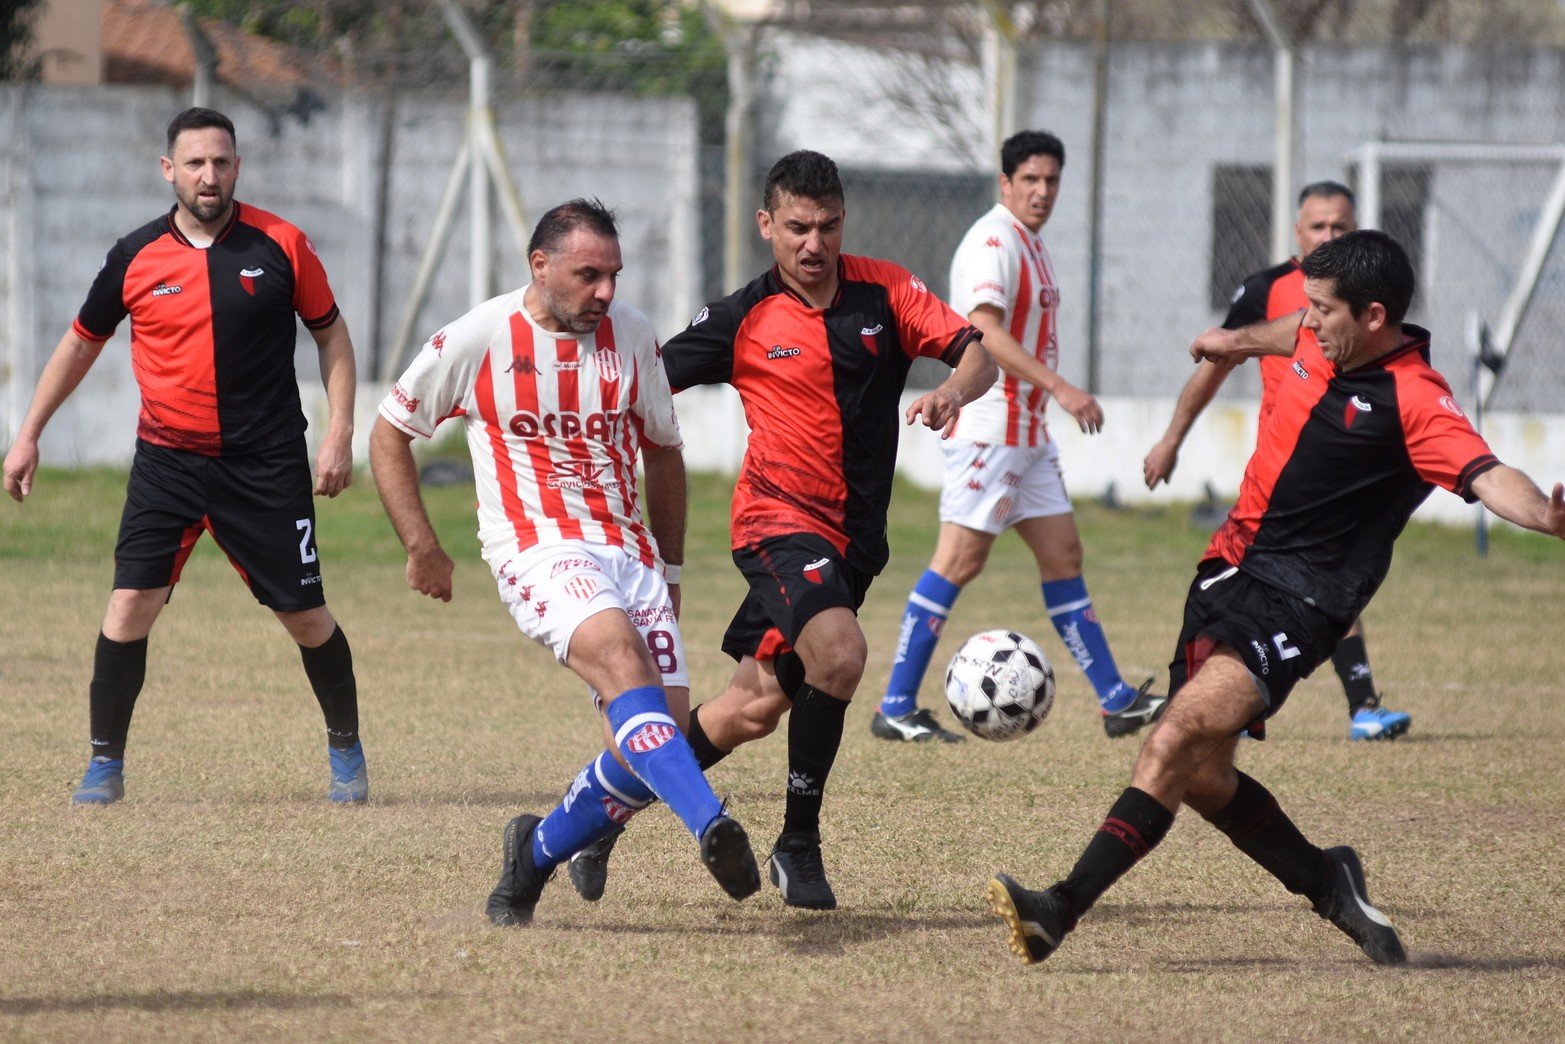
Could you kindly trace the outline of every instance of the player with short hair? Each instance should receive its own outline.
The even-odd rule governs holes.
[[[1193,808],[1284,885],[1351,938],[1378,964],[1403,963],[1407,955],[1393,926],[1369,901],[1359,857],[1349,846],[1322,850],[1306,839],[1263,785],[1234,767],[1240,733],[1257,729],[1281,708],[1295,684],[1323,663],[1388,573],[1394,540],[1436,484],[1521,526],[1565,539],[1565,484],[1545,496],[1524,473],[1501,464],[1461,412],[1445,379],[1429,365],[1429,332],[1402,321],[1414,291],[1414,271],[1401,247],[1380,231],[1353,231],[1318,247],[1302,263],[1308,307],[1301,324],[1290,315],[1265,326],[1206,331],[1191,347],[1195,358],[1230,366],[1250,356],[1275,355],[1293,360],[1273,392],[1271,415],[1245,471],[1238,501],[1212,540],[1189,591],[1174,660],[1169,708],[1141,749],[1131,780],[1068,876],[1043,892],[1030,891],[1001,874],[986,887],[992,910],[1007,923],[1012,950],[1027,964],[1046,959],[1107,889],[1162,840],[1182,804]]]
[[[1307,308],[1301,262],[1318,246],[1357,228],[1354,194],[1348,187],[1332,180],[1307,184],[1300,192],[1295,234],[1300,255],[1249,277],[1236,290],[1222,328],[1232,330],[1302,312]],[[1382,706],[1373,679],[1363,635],[1362,621],[1356,619],[1331,656],[1347,699],[1351,740],[1391,740],[1409,731],[1411,715]],[[1168,480],[1177,463],[1179,449],[1195,421],[1217,393],[1230,369],[1203,361],[1182,389],[1167,431],[1144,459],[1144,478],[1149,489]],[[1258,361],[1262,392],[1258,424],[1263,426],[1270,416],[1273,393],[1290,366],[1288,358],[1264,355]]]
[[[353,345],[314,247],[302,231],[281,218],[233,199],[240,166],[233,123],[215,110],[190,107],[170,121],[162,170],[177,199],[171,211],[120,239],[109,252],[80,311],[47,364],[4,466],[5,491],[18,502],[30,494],[39,459],[38,440],[51,417],[81,382],[124,317],[132,321],[131,359],[141,397],[136,446],[116,548],[113,587],[97,643],[89,693],[92,757],[72,802],[88,805],[110,804],[124,797],[124,751],[134,707],[145,677],[148,637],[202,531],[210,531],[260,604],[270,608],[295,642],[325,719],[331,774],[328,796],[334,802],[363,802],[369,793],[351,653],[347,640],[325,603],[315,538],[310,464],[294,363],[296,314],[317,342],[329,409],[328,429],[316,458],[313,494],[334,497],[351,483],[355,370]]]
[[[504,828],[502,875],[486,906],[496,925],[526,925],[557,865],[614,828],[656,795],[668,803],[699,842],[701,858],[725,891],[737,901],[759,890],[759,871],[746,834],[711,790],[680,731],[688,718],[689,675],[677,619],[679,570],[684,546],[686,482],[679,428],[654,332],[645,316],[614,297],[622,261],[615,218],[598,200],[574,199],[549,210],[538,223],[529,244],[530,284],[481,304],[431,337],[383,402],[370,442],[374,477],[385,508],[408,554],[408,586],[443,602],[451,598],[453,567],[425,513],[410,441],[431,438],[442,419],[462,416],[477,481],[479,537],[502,601],[523,634],[547,647],[590,687],[604,722],[607,749],[581,771],[561,801],[546,817],[519,815]],[[636,471],[638,453],[645,467],[648,520],[642,519]]]
[[[890,262],[841,253],[845,215],[844,193],[836,165],[821,153],[803,150],[781,157],[768,174],[757,223],[773,250],[774,266],[750,284],[703,309],[663,350],[673,387],[727,383],[738,391],[751,431],[732,504],[731,552],[750,589],[726,631],[722,647],[739,665],[724,693],[691,712],[690,740],[703,767],[710,767],[742,743],[768,735],[790,709],[784,824],[769,859],[769,874],[788,906],[832,910],[837,900],[824,871],[819,830],[823,793],[840,744],[847,706],[862,677],[868,648],[856,615],[870,584],[887,562],[886,523],[899,434],[900,399],[914,358],[931,356],[955,368],[949,379],[911,404],[904,417],[948,435],[959,410],[993,382],[994,371],[975,328],[963,321],[908,271]],[[611,841],[572,860],[571,875],[584,897],[600,897]]]
[[[1033,553],[1040,575],[1043,601],[1054,627],[1095,690],[1108,736],[1129,735],[1159,716],[1165,698],[1149,693],[1151,677],[1138,689],[1125,681],[1119,671],[1083,579],[1083,548],[1044,411],[1051,395],[1086,433],[1100,430],[1104,414],[1094,397],[1058,375],[1057,315],[1060,293],[1042,233],[1057,200],[1065,158],[1064,144],[1050,132],[1022,131],[1001,145],[1000,201],[972,225],[954,253],[950,279],[951,305],[982,331],[985,345],[1002,373],[981,398],[963,408],[952,438],[942,444],[945,463],[937,546],[931,562],[908,597],[885,695],[870,725],[874,735],[885,740],[959,742],[963,737],[940,726],[929,710],[917,708],[917,696],[945,622],[963,588],[982,572],[998,534],[1013,529]]]

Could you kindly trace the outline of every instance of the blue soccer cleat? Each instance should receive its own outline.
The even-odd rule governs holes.
[[[361,803],[367,801],[369,787],[367,776],[366,760],[361,743],[356,741],[352,747],[345,749],[328,747],[332,778],[328,793],[329,799],[335,803]]]
[[[1350,740],[1392,740],[1407,732],[1411,724],[1411,716],[1404,712],[1396,712],[1377,705],[1362,707],[1352,715],[1350,727]]]
[[[108,805],[124,797],[123,758],[112,759],[101,757],[93,757],[80,784],[71,797],[73,804],[90,805]]]

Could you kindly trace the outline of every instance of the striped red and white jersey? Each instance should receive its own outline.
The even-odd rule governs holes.
[[[653,327],[641,312],[616,300],[594,334],[573,335],[548,332],[531,319],[523,304],[525,288],[483,303],[430,338],[378,408],[382,417],[414,437],[430,439],[442,419],[462,417],[474,466],[478,498],[479,540],[492,568],[535,545],[566,539],[620,547],[651,567],[660,565],[659,551],[641,516],[636,471],[640,445],[679,448],[682,439]]]
[[[1027,229],[1003,204],[997,204],[970,227],[953,256],[950,277],[950,305],[965,318],[980,304],[999,308],[1010,333],[1022,348],[1054,370],[1058,361],[1057,314],[1060,297],[1051,260],[1040,236]],[[982,396],[962,409],[954,434],[965,439],[1011,446],[1036,446],[1048,441],[1044,418],[1047,392],[1001,371],[994,385]]]

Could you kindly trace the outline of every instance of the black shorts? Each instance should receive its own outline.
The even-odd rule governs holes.
[[[183,566],[203,530],[209,531],[261,604],[277,611],[301,611],[325,605],[315,539],[311,472],[303,436],[271,448],[232,456],[213,457],[137,441],[115,553],[115,589],[154,589],[177,584]]]
[[[1347,628],[1333,623],[1322,613],[1300,599],[1244,573],[1219,557],[1201,562],[1186,599],[1184,622],[1170,670],[1172,696],[1197,672],[1217,645],[1228,646],[1243,659],[1268,707],[1261,719],[1277,713],[1298,681],[1308,676],[1329,657]]]
[[[766,661],[790,651],[807,623],[824,610],[843,606],[857,613],[874,577],[846,563],[833,545],[824,538],[807,532],[768,539],[757,545],[733,550],[733,560],[749,583],[749,591],[729,625],[721,649],[737,661],[747,655]]]

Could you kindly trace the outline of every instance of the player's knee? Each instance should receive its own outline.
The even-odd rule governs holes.
[[[935,570],[947,580],[958,587],[964,587],[978,576],[983,570],[987,562],[987,550],[957,556],[945,569]]]
[[[867,661],[867,643],[862,633],[854,630],[839,636],[838,640],[825,645],[817,651],[813,662],[807,664],[808,681],[816,687],[840,699],[850,699],[862,678]]]

